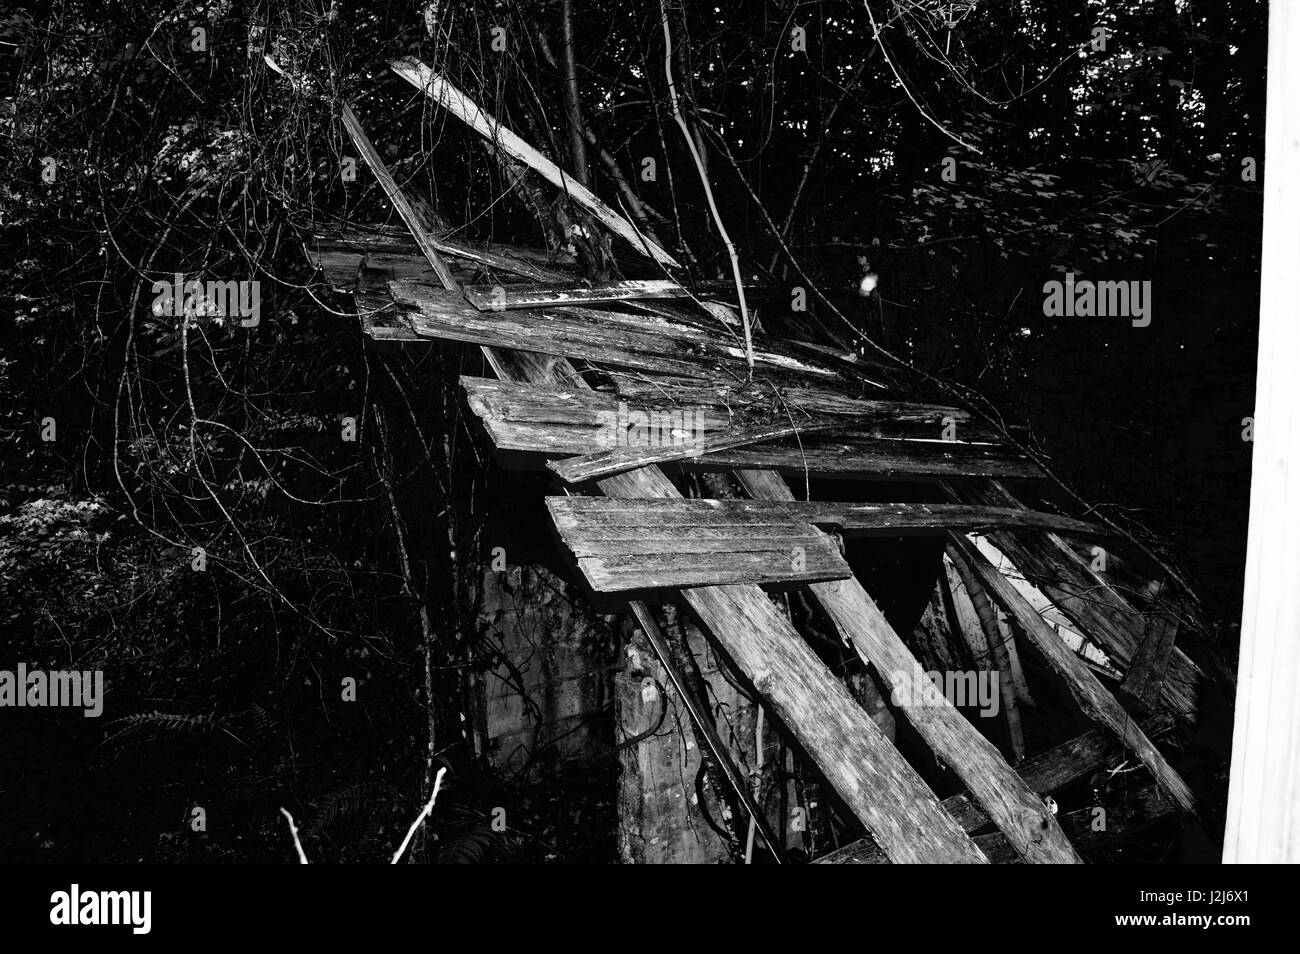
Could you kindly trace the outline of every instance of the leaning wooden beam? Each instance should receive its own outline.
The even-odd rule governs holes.
[[[390,67],[394,72],[513,158],[533,169],[585,208],[610,230],[662,265],[679,268],[679,263],[664,249],[640,233],[624,218],[517,135],[487,114],[475,103],[443,77],[418,60],[410,57],[390,61]]]
[[[990,532],[989,539],[1007,556],[1026,579],[1045,594],[1083,634],[1102,648],[1121,671],[1127,671],[1146,626],[1142,615],[1066,543],[1053,533],[1037,534]],[[1175,647],[1162,690],[1162,701],[1187,721],[1195,721],[1204,673],[1180,650]],[[1024,506],[997,481],[953,482],[948,489],[955,499],[972,504],[1015,507]]]
[[[1111,732],[1095,728],[1027,760],[1017,767],[1017,774],[1029,789],[1044,796],[1052,794],[1110,764],[1126,757],[1123,747]],[[993,823],[985,811],[965,792],[943,799],[942,806],[969,834]],[[886,861],[877,845],[868,838],[853,842],[816,859],[814,864],[843,864],[882,863]],[[1154,737],[1168,731],[1172,723],[1166,721],[1149,723],[1146,730]]]
[[[1178,618],[1165,610],[1164,605],[1158,603],[1155,609],[1148,617],[1147,629],[1135,654],[1119,690],[1121,694],[1129,697],[1142,709],[1149,711],[1158,704],[1162,686],[1165,680],[1178,629]]]
[[[438,254],[438,249],[431,238],[420,225],[413,208],[398,187],[369,140],[349,105],[345,103],[342,108],[342,117],[344,125],[366,164],[379,182],[402,220],[411,231],[417,245],[426,257],[441,283],[448,289],[456,289],[457,283],[446,263]]]
[[[1072,697],[1085,714],[1110,728],[1130,747],[1162,787],[1181,808],[1193,815],[1197,815],[1197,806],[1192,791],[1115,698],[1042,619],[1003,575],[964,537],[954,533],[950,537],[955,558],[962,560],[979,578],[993,597],[1017,624],[1051,669],[1062,681]]]
[[[995,748],[939,692],[856,578],[839,582],[810,584],[809,590],[827,615],[890,692],[905,702],[919,695],[918,704],[899,705],[899,710],[939,758],[953,769],[1027,861],[1041,863],[1072,863],[1080,861],[1050,811],[1024,784]],[[791,501],[794,497],[786,483],[770,471],[745,470],[736,474],[749,493],[757,499]]]
[[[579,306],[648,299],[676,299],[687,298],[728,299],[736,297],[733,283],[707,282],[688,289],[674,280],[629,280],[596,284],[540,284],[496,286],[471,286],[465,290],[467,300],[481,311],[495,311],[569,305]],[[764,294],[773,297],[789,294],[785,289],[746,286],[746,294],[757,296]]]
[[[960,575],[968,598],[975,612],[990,656],[981,667],[997,674],[999,691],[1003,702],[1002,709],[1007,728],[1011,750],[1016,763],[1025,758],[1025,743],[1017,696],[1013,683],[1010,654],[1006,645],[1011,636],[1004,637],[1002,629],[984,587],[965,561],[948,552],[947,557]]]
[[[546,503],[562,539],[577,558],[579,568],[595,591],[604,592],[669,587],[705,586],[726,583],[768,583],[844,579],[852,574],[833,539],[797,518],[772,519],[763,524],[761,536],[752,532],[752,525],[719,517],[706,500],[631,501],[573,496],[546,497]],[[683,505],[667,508],[653,506],[664,503]]]

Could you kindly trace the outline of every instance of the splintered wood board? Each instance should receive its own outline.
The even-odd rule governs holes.
[[[1046,595],[1080,633],[1103,649],[1115,665],[1126,672],[1136,654],[1146,627],[1146,619],[1118,592],[1104,573],[1092,569],[1091,564],[1053,533],[1037,534],[1006,531],[989,533],[989,540],[1008,557],[1022,576]],[[1173,648],[1162,690],[1162,702],[1187,721],[1197,721],[1204,673],[1181,649]],[[1015,507],[1024,505],[997,481],[953,483],[948,489],[950,497],[961,502],[986,506]]]
[[[388,273],[388,278],[416,282],[435,282],[437,277],[406,231],[399,232],[381,227],[317,229],[309,256],[312,263],[322,269],[332,288],[348,290],[355,288],[358,269],[363,266]],[[535,280],[560,280],[567,276],[560,263],[548,262],[544,254],[532,249],[498,245],[481,245],[431,235],[431,241],[437,249],[454,259],[453,269],[470,277],[473,269],[486,268]]]
[[[695,297],[710,300],[735,300],[735,284],[720,282],[704,283],[689,290],[674,280],[657,279],[653,280],[634,280],[596,284],[570,283],[541,283],[501,286],[476,285],[465,288],[465,296],[474,307],[483,311],[511,310],[561,305],[586,305],[648,299],[678,299]],[[785,290],[771,286],[746,286],[746,298],[774,297],[786,294]]]
[[[546,502],[562,539],[578,559],[578,565],[594,590],[604,592],[665,587],[689,587],[739,583],[812,582],[847,578],[852,574],[833,538],[816,530],[811,524],[784,516],[744,515],[717,506],[720,501],[676,499],[624,500],[575,496],[548,497]]]
[[[690,437],[717,435],[738,426],[781,420],[762,416],[767,411],[712,405],[674,405],[664,397],[657,401],[621,402],[616,395],[586,390],[536,387],[462,377],[470,408],[480,418],[497,450],[541,455],[546,458],[599,453],[629,442],[645,440],[673,440],[678,429]],[[713,469],[739,467],[846,475],[883,476],[978,475],[1039,476],[1035,465],[1002,445],[915,439],[936,432],[943,417],[953,410],[940,407],[866,400],[855,402],[860,418],[846,423],[845,431],[816,432],[775,443],[720,450],[679,462],[680,466]],[[642,431],[632,430],[620,437],[621,429],[638,426],[631,412],[646,413],[649,423]],[[842,401],[834,408],[837,414],[846,408]],[[805,407],[818,408],[813,397]]]
[[[427,285],[398,281],[388,285],[394,301],[407,310],[414,329],[423,335],[497,347],[506,347],[683,377],[742,381],[746,376],[744,348],[740,341],[693,324],[671,322],[662,318],[588,308],[560,307],[517,311],[481,312],[456,294]],[[755,371],[780,383],[787,378],[843,389],[849,386],[833,368],[819,358],[798,356],[769,341],[755,344]]]

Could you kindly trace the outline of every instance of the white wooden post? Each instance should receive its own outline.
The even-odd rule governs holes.
[[[1300,56],[1300,2],[1276,0],[1270,4],[1265,162],[1263,168],[1265,190],[1259,343],[1250,516],[1240,660],[1224,858],[1225,863],[1300,863],[1300,538],[1300,292]]]

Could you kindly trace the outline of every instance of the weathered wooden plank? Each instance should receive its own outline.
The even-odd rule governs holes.
[[[683,597],[721,646],[803,746],[850,809],[895,862],[982,862],[985,858],[939,805],[933,794],[901,757],[838,679],[826,667],[762,590],[754,586],[732,585],[683,590]],[[680,496],[658,468],[647,468],[602,480],[599,487],[609,496],[639,499]]]
[[[515,346],[526,350],[687,377],[712,379],[743,376],[744,351],[726,339],[694,327],[650,320],[641,316],[590,309],[553,308],[542,310],[493,313],[479,312],[458,295],[415,283],[393,282],[388,285],[395,301],[410,311],[411,324],[420,334],[498,347]],[[816,379],[830,385],[838,381],[833,371],[810,360],[799,359],[766,346],[755,352],[755,364],[766,374]]]
[[[997,750],[942,696],[861,585],[853,578],[840,582],[811,584],[809,590],[841,634],[874,671],[884,686],[904,703],[897,708],[942,761],[952,768],[985,808],[1027,861],[1038,863],[1071,863],[1080,861],[1056,821],[1037,796],[1028,789]],[[752,497],[790,502],[794,498],[788,486],[772,472],[747,470],[736,474]]]
[[[435,280],[432,270],[406,232],[398,236],[385,229],[359,227],[319,231],[314,234],[310,260],[322,269],[333,287],[351,290],[355,285],[355,273],[363,263],[370,269],[391,271],[393,279],[420,282]],[[562,281],[570,277],[559,262],[548,262],[544,253],[516,246],[479,244],[427,233],[431,245],[443,254],[470,264],[539,281]]]
[[[1193,816],[1198,812],[1192,791],[1141,729],[1091,671],[1064,643],[1011,584],[969,541],[957,534],[951,534],[954,559],[960,558],[977,575],[990,594],[1017,624],[1051,669],[1062,681],[1072,697],[1084,713],[1111,729],[1129,746],[1173,800]]]
[[[996,443],[998,439],[992,429],[969,420],[969,412],[954,406],[894,399],[882,394],[880,388],[868,385],[854,395],[847,386],[840,390],[824,387],[788,385],[777,388],[767,381],[701,384],[693,380],[670,381],[660,377],[646,378],[615,370],[611,373],[619,398],[629,402],[654,405],[667,402],[677,406],[717,408],[724,412],[721,419],[796,420],[817,415],[853,417],[888,422],[925,425],[907,436],[940,438],[947,420],[958,422],[961,430],[961,440]]]
[[[666,445],[677,450],[665,456],[691,460],[690,466],[727,467],[770,467],[798,474],[805,472],[891,476],[928,476],[999,473],[1024,476],[1037,475],[1037,468],[1018,454],[997,445],[895,438],[894,433],[922,430],[927,426],[886,421],[865,425],[853,423],[848,433],[829,434],[818,432],[766,445],[715,450],[692,457],[696,436],[727,429],[731,419],[758,420],[728,417],[726,408],[678,406],[666,403],[630,407],[604,392],[515,388],[495,389],[477,379],[462,379],[471,409],[479,417],[498,450],[546,455],[593,454],[621,446]],[[881,416],[893,413],[897,402],[878,402]],[[927,412],[917,409],[912,415],[921,417]],[[871,402],[861,402],[871,414]],[[683,431],[679,439],[672,432]]]
[[[1147,629],[1119,688],[1120,693],[1131,698],[1140,709],[1149,710],[1158,704],[1174,648],[1179,623],[1177,617],[1163,611],[1163,606],[1158,606],[1147,618]]]
[[[577,315],[558,311],[485,314],[470,306],[461,297],[412,283],[392,282],[389,287],[395,301],[407,310],[412,327],[421,335],[501,348],[513,347],[529,351],[698,378],[709,378],[716,370],[718,362],[707,360],[688,340],[658,333],[649,325],[637,331],[602,323],[596,315]]]
[[[770,521],[761,537],[751,534],[745,522],[720,519],[708,500],[661,500],[629,501],[573,496],[546,497],[546,503],[561,538],[578,559],[578,564],[593,589],[602,592],[670,586],[682,587],[739,583],[775,583],[847,578],[851,573],[833,540],[797,518]],[[620,531],[619,538],[612,539],[603,531],[612,525]]]
[[[614,415],[621,413],[624,429],[633,424],[627,415],[633,411],[658,416],[682,414],[706,431],[719,431],[735,426],[755,426],[813,419],[813,415],[848,418],[885,425],[899,425],[890,436],[924,437],[938,435],[943,417],[965,417],[965,412],[949,407],[880,399],[852,399],[825,389],[782,388],[776,396],[770,387],[736,389],[728,385],[702,385],[693,378],[695,386],[685,386],[675,378],[670,385],[662,379],[634,395],[573,388],[543,388],[465,376],[460,380],[472,405],[482,407],[486,414],[506,420],[559,423],[597,428],[618,420]]]
[[[802,437],[813,432],[844,428],[845,421],[815,422],[797,426],[788,424],[735,427],[705,435],[683,435],[683,439],[651,444],[626,444],[595,453],[565,460],[548,462],[547,466],[563,480],[571,484],[610,476],[640,467],[693,458],[754,444],[759,444],[794,436]]]
[[[638,232],[630,223],[525,141],[488,114],[446,79],[415,58],[409,57],[390,61],[390,69],[500,149],[537,172],[585,208],[604,225],[639,251],[665,266],[680,267],[675,258],[657,244]]]
[[[823,525],[846,531],[869,530],[894,531],[904,529],[952,529],[983,528],[1003,524],[1048,527],[1083,523],[1057,515],[1005,508],[923,503],[872,503],[746,499],[652,499],[632,501],[587,497],[554,498],[565,514],[581,515],[588,525],[601,528],[674,529],[686,522],[693,526],[742,526],[748,530],[760,526]]]
[[[688,289],[679,283],[669,279],[630,280],[597,284],[567,283],[553,283],[499,286],[473,286],[466,288],[466,298],[477,310],[488,311],[540,308],[561,305],[581,306],[647,299],[720,298],[727,300],[735,298],[735,284],[727,282],[705,282]],[[786,294],[785,290],[767,286],[746,286],[746,296],[772,297]]]
[[[777,863],[785,863],[784,852],[761,807],[757,804],[728,749],[718,734],[713,716],[707,704],[692,691],[686,675],[677,664],[670,645],[646,603],[631,599],[629,606],[674,688],[689,712],[697,737],[702,740],[739,801],[746,810],[756,831],[762,838]]]
[[[1126,671],[1136,653],[1141,635],[1145,630],[1145,619],[1068,545],[1054,533],[990,532],[989,539],[1009,558],[1025,579],[1041,590],[1082,633],[1102,648],[1121,671]],[[1203,673],[1183,652],[1175,647],[1162,690],[1162,702],[1188,721],[1195,721]],[[954,499],[979,505],[1016,507],[1024,506],[997,481],[954,481],[947,489]]]
[[[1080,735],[1045,752],[1027,759],[1016,768],[1017,773],[1027,787],[1040,795],[1050,795],[1090,775],[1103,767],[1126,757],[1125,750],[1114,734],[1106,730],[1094,729]],[[990,817],[966,792],[943,799],[942,806],[969,834],[993,823]],[[885,859],[875,843],[868,837],[852,843],[818,858],[812,863],[831,864],[885,863]],[[1155,737],[1168,731],[1172,724],[1167,719],[1150,723],[1144,727],[1150,736]]]

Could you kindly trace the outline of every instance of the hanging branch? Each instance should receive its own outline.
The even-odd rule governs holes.
[[[874,38],[884,58],[895,78],[904,92],[923,117],[945,135],[964,147],[978,154],[982,154],[981,150],[965,141],[951,132],[929,114],[912,93],[903,80],[884,45],[880,29],[876,22],[868,0],[863,0],[872,28]]]
[[[672,71],[672,42],[666,4],[665,0],[660,0],[662,25],[666,44],[664,64],[672,116],[681,130],[700,178],[713,219],[729,255],[738,298],[745,338],[746,357],[751,376],[754,364],[751,326],[737,252],[722,222],[700,152],[681,113]]]

